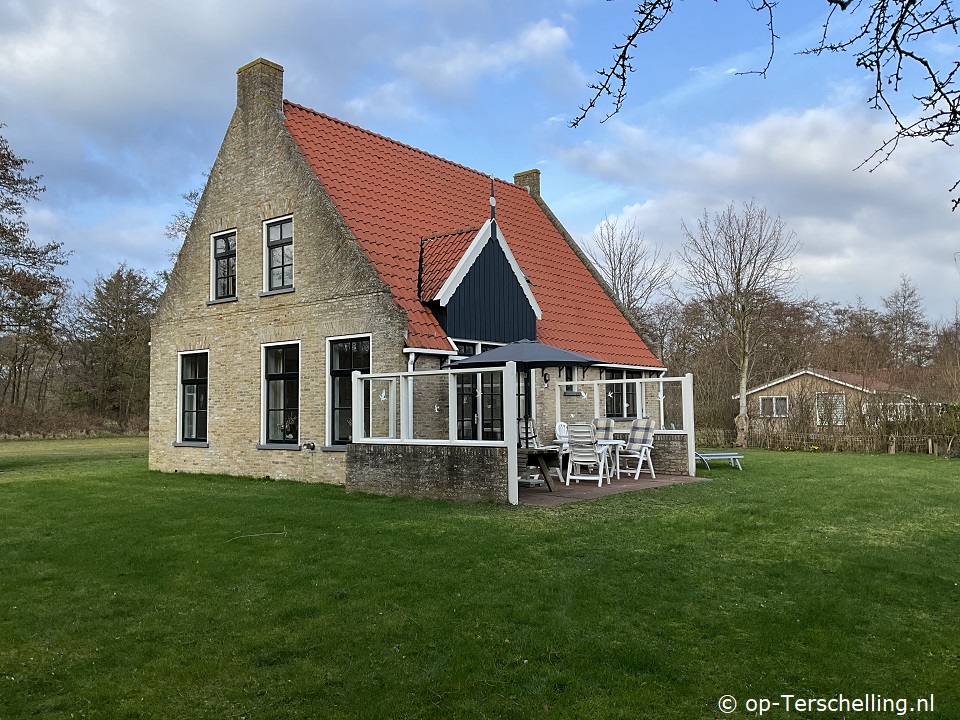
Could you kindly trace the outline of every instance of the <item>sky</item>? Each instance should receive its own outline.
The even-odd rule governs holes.
[[[797,53],[820,39],[828,8],[826,0],[780,3],[775,20],[776,53],[766,77],[741,73],[763,69],[771,47],[765,19],[743,0],[682,2],[636,53],[625,109],[604,123],[602,106],[575,129],[568,125],[589,97],[588,85],[611,59],[611,46],[633,27],[631,0],[273,0],[0,0],[0,132],[47,188],[26,216],[35,242],[62,241],[72,254],[65,272],[79,293],[122,263],[151,273],[166,268],[175,245],[163,233],[174,212],[186,209],[181,194],[203,185],[236,104],[236,69],[261,56],[284,66],[284,98],[503,179],[533,167],[541,170],[541,194],[570,233],[585,246],[604,217],[636,223],[646,241],[671,257],[682,247],[684,223],[692,229],[703,215],[754,200],[796,233],[799,296],[880,309],[905,276],[916,285],[931,321],[952,319],[960,299],[959,212],[951,212],[950,188],[960,176],[960,149],[918,140],[905,143],[879,168],[856,168],[894,132],[889,115],[869,109],[871,83],[849,55],[814,57]],[[860,18],[837,13],[830,24],[837,37]],[[929,50],[955,59],[959,46],[940,43]]]

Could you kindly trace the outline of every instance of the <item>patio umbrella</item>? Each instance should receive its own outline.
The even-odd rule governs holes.
[[[525,413],[525,427],[528,431],[532,409],[531,388],[533,368],[562,367],[569,366],[586,367],[602,362],[597,359],[528,339],[525,339],[492,349],[464,359],[452,362],[451,366],[457,368],[484,367],[504,365],[508,362],[515,362],[526,374]],[[529,432],[526,431],[527,443],[529,443]]]

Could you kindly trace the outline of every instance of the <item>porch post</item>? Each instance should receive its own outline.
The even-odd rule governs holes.
[[[355,370],[351,373],[352,379],[352,396],[354,400],[351,411],[352,418],[351,419],[353,431],[352,442],[358,442],[365,438],[363,436],[365,427],[364,420],[364,403],[359,399],[363,398],[361,375],[360,371]]]
[[[448,371],[448,441],[453,441],[458,439],[458,430],[457,426],[459,407],[457,393],[457,381],[458,375],[452,371]]]
[[[687,435],[688,476],[696,476],[695,435],[694,401],[693,388],[693,374],[687,373],[681,380],[682,401],[683,415],[683,427]]]
[[[508,462],[507,475],[508,503],[516,506],[519,502],[518,447],[519,442],[516,362],[508,362],[504,368],[502,381],[503,393],[503,406],[504,440],[507,446],[507,458]]]

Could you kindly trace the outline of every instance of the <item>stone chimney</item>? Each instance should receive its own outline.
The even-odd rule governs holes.
[[[534,197],[540,197],[540,169],[532,169],[527,171],[521,172],[514,175],[514,184],[527,190],[528,193]]]
[[[238,69],[237,105],[239,109],[252,109],[258,104],[264,102],[278,112],[282,111],[283,91],[283,67],[264,58],[259,58]]]

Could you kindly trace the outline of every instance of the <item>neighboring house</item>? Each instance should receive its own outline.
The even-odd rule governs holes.
[[[603,360],[585,378],[659,377],[665,368],[641,340],[636,325],[606,291],[599,276],[540,197],[539,170],[519,173],[510,184],[282,99],[282,67],[261,58],[239,69],[237,105],[154,321],[151,358],[150,467],[166,471],[192,471],[344,482],[344,448],[352,440],[352,373],[440,369],[453,357],[474,354],[488,346],[529,338]],[[458,381],[461,439],[498,439],[504,418],[496,418],[496,392],[479,378]],[[540,427],[552,429],[552,388],[542,393]],[[628,402],[611,409],[629,415]]]
[[[857,428],[876,424],[881,420],[908,419],[920,406],[916,399],[906,391],[880,379],[857,374],[805,368],[747,391],[748,410],[753,426],[766,424],[772,427]]]

